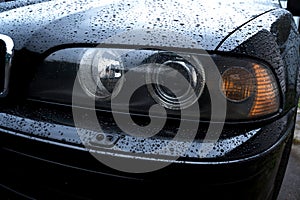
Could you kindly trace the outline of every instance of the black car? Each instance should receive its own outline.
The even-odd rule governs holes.
[[[169,197],[178,195],[232,199],[276,199],[284,176],[292,143],[300,89],[299,55],[300,37],[293,16],[300,15],[299,0],[288,0],[288,9],[282,8],[280,2],[268,0],[213,0],[209,1],[197,0],[127,0],[19,0],[0,3],[0,154],[1,158],[0,183],[1,199],[27,198],[32,199],[99,199],[105,196],[134,197],[138,190],[148,197],[166,193]]]

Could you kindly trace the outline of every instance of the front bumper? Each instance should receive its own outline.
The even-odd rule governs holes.
[[[250,199],[265,199],[269,198],[273,189],[281,160],[287,142],[293,134],[295,112],[294,110],[266,125],[261,125],[255,135],[225,154],[205,159],[201,159],[191,156],[182,160],[174,161],[145,159],[141,157],[122,157],[123,161],[134,159],[140,164],[151,165],[152,162],[173,162],[166,167],[157,171],[146,173],[127,173],[112,169],[95,159],[90,153],[80,146],[58,142],[53,140],[46,140],[31,134],[6,128],[2,125],[0,129],[0,136],[1,176],[0,185],[7,195],[23,194],[35,198],[48,198],[97,199],[108,190],[123,191],[122,196],[131,196],[135,193],[126,193],[130,190],[155,191],[152,195],[159,191],[169,195],[176,195],[180,192],[195,191],[206,197],[217,198]],[[170,191],[165,188],[174,188]],[[14,120],[19,120],[15,115]],[[257,125],[252,131],[257,130]]]

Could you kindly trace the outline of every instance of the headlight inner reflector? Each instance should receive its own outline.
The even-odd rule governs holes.
[[[192,105],[198,100],[202,93],[205,85],[205,73],[202,65],[195,66],[184,60],[168,60],[161,64],[160,67],[154,68],[150,72],[147,77],[147,82],[153,83],[148,85],[148,89],[151,95],[155,101],[166,108],[176,110],[187,108]],[[172,91],[162,85],[165,82],[172,83]],[[183,76],[188,83],[188,85],[179,80]]]
[[[125,73],[123,64],[121,60],[121,56],[124,51],[120,50],[108,49],[110,50],[103,49],[99,49],[93,50],[93,49],[86,52],[84,57],[82,58],[79,71],[79,80],[85,92],[90,96],[94,97],[98,100],[110,100],[112,97],[113,91],[115,91],[114,94],[118,94],[118,92],[122,87],[122,77]]]
[[[254,76],[247,70],[243,68],[239,67],[233,67],[223,72],[222,77],[223,81],[222,86],[223,91],[228,100],[236,102],[241,102],[247,99],[254,93],[255,87],[254,82],[255,84]]]

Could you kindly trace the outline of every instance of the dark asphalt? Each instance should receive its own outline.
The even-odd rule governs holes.
[[[300,144],[296,144],[298,145],[293,145],[292,150],[287,168],[287,169],[283,183],[280,193],[278,197],[278,200],[300,200]]]
[[[296,125],[294,134],[294,145],[293,145],[289,160],[282,187],[278,197],[278,200],[300,200],[300,109],[298,109],[297,113]]]

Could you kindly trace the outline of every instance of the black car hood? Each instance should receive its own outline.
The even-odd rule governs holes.
[[[0,33],[8,35],[14,40],[16,49],[20,49],[25,48],[31,51],[41,53],[58,46],[74,44],[100,44],[98,43],[156,46],[168,46],[184,48],[202,48],[208,50],[214,50],[227,36],[238,28],[260,15],[279,6],[266,0],[253,4],[254,0],[230,0],[226,1],[216,0],[209,1],[177,0],[161,0],[156,1],[152,0],[129,0],[125,1],[111,0],[105,0],[101,1],[95,0],[74,0],[76,1],[61,0],[53,1],[45,2],[13,9],[0,13]]]
[[[10,1],[4,2],[0,1],[0,12],[9,11],[7,10],[15,9],[17,8],[26,6],[39,3],[48,1],[52,1],[50,0],[12,0]]]

